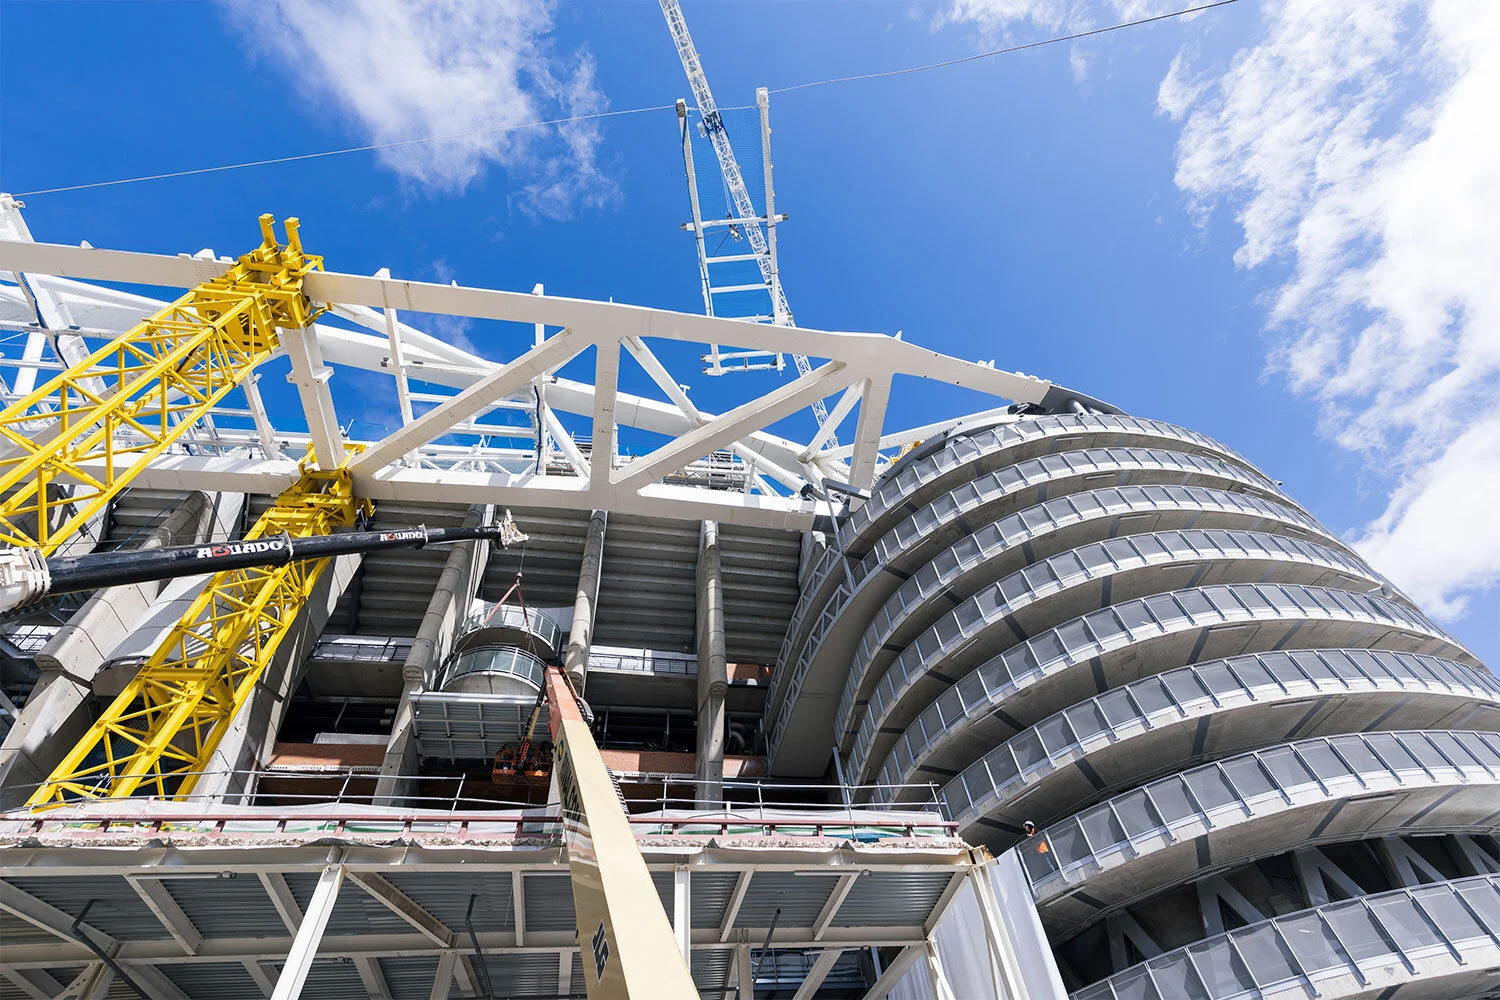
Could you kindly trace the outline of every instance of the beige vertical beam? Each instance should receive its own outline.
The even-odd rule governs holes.
[[[706,521],[702,523],[697,571],[696,631],[697,661],[697,742],[695,794],[700,808],[710,808],[722,804],[726,717],[727,665],[719,527],[717,522]]]
[[[603,548],[607,526],[607,510],[593,510],[590,515],[578,580],[565,660],[565,668],[576,687],[584,690],[588,659],[594,629],[598,593],[602,569]]]

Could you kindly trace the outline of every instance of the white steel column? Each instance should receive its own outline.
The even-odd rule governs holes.
[[[398,313],[394,308],[388,306],[382,311],[391,352],[391,364],[397,391],[399,410],[401,414],[403,425],[408,424],[413,420],[413,414],[404,357]],[[381,278],[391,278],[389,268],[382,267],[375,275]]]
[[[300,995],[336,900],[345,872],[343,864],[330,864],[323,869],[276,985],[272,1000],[296,1000]]]
[[[876,982],[864,996],[862,1000],[883,1000],[904,977],[909,969],[925,954],[923,945],[907,945],[883,971]]]
[[[297,387],[308,426],[317,463],[324,470],[337,468],[343,461],[345,452],[343,436],[339,426],[328,382],[334,371],[325,365],[315,330],[310,329],[283,329],[279,331],[281,342],[291,362],[292,370],[287,379]]]
[[[692,936],[691,917],[691,872],[686,866],[679,866],[673,870],[673,927],[684,962],[691,968],[691,940]]]

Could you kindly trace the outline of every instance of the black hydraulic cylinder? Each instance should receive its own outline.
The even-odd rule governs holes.
[[[297,560],[313,559],[397,547],[418,547],[478,539],[501,539],[503,526],[495,524],[469,528],[418,528],[387,531],[360,531],[301,538],[286,535],[266,536],[257,539],[156,548],[151,550],[99,553],[48,558],[46,562],[51,582],[50,593],[67,593],[251,567],[281,565]]]

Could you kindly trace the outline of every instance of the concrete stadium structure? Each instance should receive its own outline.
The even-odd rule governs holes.
[[[273,997],[312,915],[322,915],[301,995],[389,1000],[580,996],[587,945],[577,939],[555,800],[546,783],[496,782],[490,762],[521,739],[547,664],[564,665],[594,711],[593,727],[702,997],[865,998],[1479,998],[1500,990],[1500,680],[1258,469],[1224,444],[1047,383],[872,336],[778,329],[609,304],[323,273],[308,291],[349,321],[307,328],[320,359],[303,381],[295,341],[286,346],[308,429],[287,429],[249,393],[148,466],[92,526],[89,544],[126,549],[237,538],[296,473],[285,452],[365,446],[350,468],[380,527],[483,525],[509,509],[529,539],[520,549],[475,542],[338,557],[188,796],[103,798],[30,811],[25,805],[191,603],[202,578],[120,586],[29,608],[0,622],[0,997]],[[225,262],[33,244],[11,200],[0,321],[35,348],[6,354],[6,397],[77,355],[68,341],[120,332],[162,303],[88,281],[192,286]],[[827,356],[830,363],[761,401],[718,416],[698,411],[661,370],[665,402],[626,395],[614,381],[622,349],[655,373],[646,336]],[[345,441],[320,372],[381,372],[404,397],[426,379],[431,397],[384,440]],[[1015,402],[919,428],[885,432],[893,373],[957,382]],[[401,323],[396,307],[524,323],[526,362],[471,356]],[[781,416],[841,391],[831,423],[858,412],[854,445],[794,442],[764,430]],[[517,400],[530,419],[522,448],[500,447],[478,416]],[[555,377],[567,336],[599,348],[594,385]],[[616,431],[629,425],[673,438],[644,457],[620,453]],[[593,417],[591,438],[560,433],[552,408]]]

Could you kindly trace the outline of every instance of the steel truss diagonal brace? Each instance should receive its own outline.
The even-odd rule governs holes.
[[[217,573],[137,674],[28,802],[32,808],[44,808],[82,799],[129,796],[143,788],[158,796],[183,798],[190,793],[232,720],[246,703],[332,558]],[[356,498],[348,470],[316,471],[305,462],[302,477],[267,510],[245,536],[246,540],[284,534],[295,538],[330,534],[373,512],[368,502]]]
[[[300,328],[312,321],[317,312],[302,291],[303,276],[321,266],[321,258],[303,254],[296,219],[286,220],[287,247],[276,244],[271,215],[260,217],[263,243],[221,276],[209,280],[0,412],[0,542],[36,547],[51,555],[152,461],[163,453],[279,347],[276,327]]]

